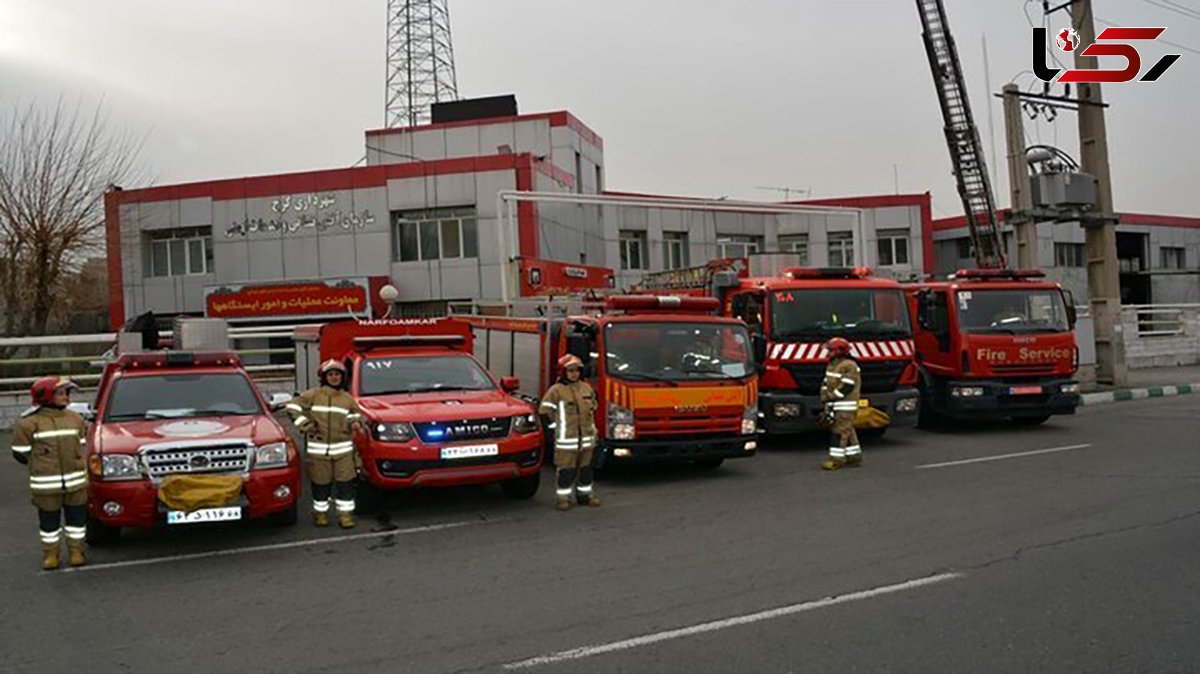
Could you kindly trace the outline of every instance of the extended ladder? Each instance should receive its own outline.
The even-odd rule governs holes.
[[[997,220],[994,197],[987,170],[985,157],[977,128],[974,122],[968,98],[962,70],[954,40],[950,33],[942,0],[916,0],[923,28],[923,36],[945,124],[944,130],[977,263],[980,268],[1007,268],[1005,249]]]

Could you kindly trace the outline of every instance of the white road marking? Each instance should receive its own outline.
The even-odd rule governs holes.
[[[583,647],[506,664],[503,669],[510,670],[525,669],[555,663],[586,658],[597,655],[641,647],[661,642],[754,623],[850,602],[867,599],[935,584],[964,577],[963,573],[944,573],[901,583],[777,608],[755,613],[718,620],[609,643]]]
[[[1061,452],[1077,450],[1087,448],[1093,446],[1090,444],[1081,444],[1054,448],[978,458],[915,466],[918,469],[925,469],[938,468],[994,461]]]
[[[379,538],[390,536],[407,535],[445,530],[481,524],[486,522],[473,520],[385,531],[371,532],[256,546],[243,547],[212,551],[88,565],[80,567],[71,567],[58,570],[58,574],[152,565],[166,563],[288,549]],[[498,520],[488,520],[493,523]]]

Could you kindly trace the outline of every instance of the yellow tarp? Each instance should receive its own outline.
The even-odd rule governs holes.
[[[882,411],[872,407],[860,407],[857,412],[854,422],[855,428],[862,428],[873,429],[887,427],[890,423],[890,415]]]
[[[171,509],[186,512],[192,512],[205,508],[225,507],[238,504],[242,488],[242,477],[234,475],[174,475],[164,479],[158,491],[158,498]]]

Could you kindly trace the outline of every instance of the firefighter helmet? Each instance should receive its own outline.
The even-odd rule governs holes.
[[[562,357],[558,360],[558,367],[560,374],[565,374],[567,370],[573,367],[582,369],[583,365],[582,361],[579,357],[569,354]]]
[[[34,405],[39,406],[49,405],[53,403],[55,392],[64,388],[68,390],[77,388],[73,381],[66,377],[52,376],[46,376],[35,381],[31,388],[31,396]]]
[[[318,375],[322,377],[332,371],[338,371],[345,375],[346,371],[344,364],[334,359],[330,359],[321,364],[318,371]]]
[[[846,339],[839,337],[835,337],[824,343],[824,348],[834,357],[844,357],[850,355],[851,351],[851,345]]]

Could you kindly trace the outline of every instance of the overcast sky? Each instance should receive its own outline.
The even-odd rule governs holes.
[[[896,168],[901,192],[933,191],[937,217],[961,213],[912,0],[604,0],[450,0],[460,95],[517,94],[522,112],[569,109],[605,138],[608,188],[631,191],[773,200],[783,197],[759,186],[811,189],[814,197],[894,193]],[[354,165],[363,155],[362,130],[382,126],[386,0],[0,0],[0,104],[67,97],[92,103],[103,97],[114,125],[146,137],[144,160],[158,184]],[[1124,211],[1200,215],[1197,104],[1200,100],[1200,0],[1096,0],[1096,17],[1121,26],[1168,26],[1163,38],[1184,45],[1140,44],[1144,71],[1166,52],[1184,56],[1159,82],[1106,85],[1116,207]],[[1004,158],[1003,119],[999,101],[987,95],[1030,67],[1031,34],[1021,0],[946,0],[985,147],[992,148],[987,105],[992,105],[996,148]],[[1057,144],[1077,156],[1076,116],[1066,112],[1054,123],[1026,123],[1030,140]],[[996,191],[1007,204],[1006,169],[1001,161]],[[983,36],[987,39],[991,79],[984,78]],[[1041,2],[1026,7],[1035,23],[1041,24]],[[1062,11],[1049,20],[1055,31],[1068,23]],[[1033,75],[1024,73],[1017,82],[1031,87]]]

